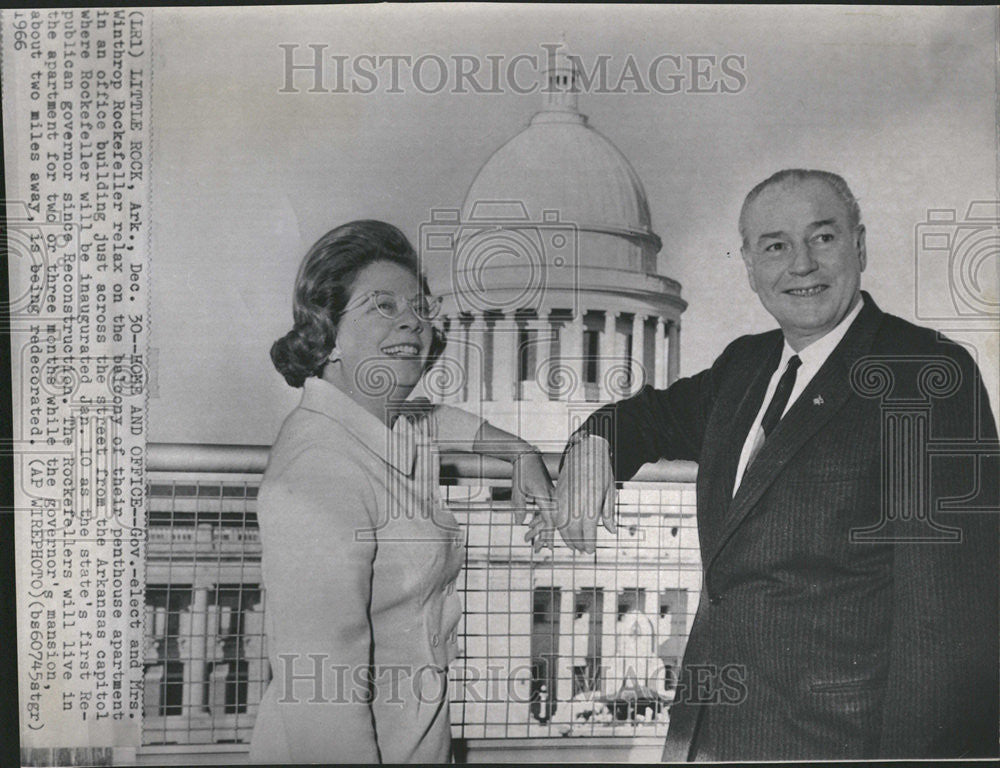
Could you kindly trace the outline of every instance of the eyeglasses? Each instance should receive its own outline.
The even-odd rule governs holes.
[[[346,306],[341,315],[367,302],[371,302],[372,308],[385,318],[393,320],[397,319],[404,313],[407,306],[411,308],[417,318],[423,321],[430,321],[436,318],[440,313],[443,300],[442,297],[430,297],[422,294],[410,299],[406,299],[391,291],[372,291],[355,298]]]

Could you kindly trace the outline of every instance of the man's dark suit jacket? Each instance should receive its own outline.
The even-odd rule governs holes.
[[[915,757],[997,754],[998,709],[998,468],[995,423],[977,369],[968,352],[936,333],[882,312],[865,293],[865,305],[847,333],[766,441],[732,497],[739,455],[783,348],[780,330],[732,341],[711,368],[661,391],[647,387],[634,397],[598,410],[581,429],[610,439],[616,479],[629,479],[642,464],[662,458],[698,461],[697,516],[704,585],[686,650],[663,759],[700,760]],[[930,504],[930,519],[912,517]],[[960,541],[942,542],[958,528]],[[967,511],[941,510],[951,504]],[[992,444],[985,456],[974,452]]]

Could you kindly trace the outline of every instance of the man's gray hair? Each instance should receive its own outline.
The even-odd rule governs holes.
[[[845,204],[848,210],[848,221],[852,230],[861,223],[861,212],[857,201],[844,179],[837,174],[828,171],[805,169],[785,169],[775,173],[755,186],[747,195],[742,206],[739,219],[739,231],[743,241],[744,249],[748,244],[746,230],[746,216],[749,207],[760,194],[768,187],[776,184],[790,182],[800,182],[812,179],[822,180],[830,186]]]

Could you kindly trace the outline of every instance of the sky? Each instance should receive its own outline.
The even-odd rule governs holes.
[[[298,396],[271,367],[267,349],[291,326],[291,294],[295,271],[306,250],[324,231],[355,218],[381,218],[399,226],[415,244],[432,207],[459,207],[476,173],[496,149],[527,125],[543,96],[514,92],[534,80],[527,65],[497,93],[457,92],[453,70],[435,94],[437,71],[430,58],[419,89],[405,66],[393,89],[387,66],[375,81],[354,79],[367,93],[310,93],[311,77],[296,73],[295,93],[284,93],[286,44],[302,62],[314,44],[325,46],[324,87],[334,88],[334,55],[351,67],[365,56],[438,56],[454,70],[453,56],[508,63],[519,54],[545,59],[542,45],[561,42],[588,67],[605,55],[614,81],[632,57],[650,92],[582,93],[579,110],[628,157],[646,189],[654,230],[663,240],[658,269],[681,283],[688,308],[683,316],[681,375],[692,374],[710,365],[731,338],[775,327],[747,285],[736,224],[742,198],[754,184],[784,166],[824,168],[843,174],[859,200],[867,229],[868,267],[861,281],[882,309],[945,331],[976,354],[997,410],[997,335],[976,315],[922,320],[919,309],[950,290],[945,252],[926,250],[922,232],[988,238],[991,222],[966,219],[970,202],[997,200],[996,10],[991,8],[797,7],[421,5],[377,6],[154,9],[153,14],[153,93],[151,337],[154,365],[149,437],[153,442],[270,443]],[[688,70],[678,93],[656,93],[647,79],[650,64],[666,54],[689,66],[692,56],[738,57],[743,78],[736,93],[698,93]],[[978,277],[996,303],[997,249],[980,259]],[[928,211],[954,210],[954,225],[928,221]]]

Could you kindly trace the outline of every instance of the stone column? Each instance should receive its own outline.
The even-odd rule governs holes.
[[[207,686],[208,690],[208,698],[207,708],[214,717],[223,717],[226,713],[226,685],[230,663],[216,663],[209,675]],[[235,660],[233,664],[239,664]]]
[[[566,371],[565,378],[560,378],[560,384],[566,384],[561,389],[560,400],[581,402],[586,399],[585,390],[585,382],[584,339],[585,329],[583,316],[585,311],[581,309],[580,313],[567,322],[560,330],[560,367]]]
[[[537,401],[547,400],[547,371],[551,352],[550,325],[546,317],[532,316],[526,318],[525,323],[528,347],[527,354],[529,365],[534,357],[534,365],[524,372],[526,379],[522,384],[522,390],[521,399]]]
[[[667,376],[668,374],[668,385],[673,383],[678,378],[680,363],[680,326],[678,321],[675,320],[670,322],[668,329],[669,348]]]
[[[599,394],[599,400],[606,401],[613,399],[610,387],[610,372],[616,361],[615,348],[615,330],[617,314],[610,310],[604,310],[604,326],[600,341],[600,363],[598,372]]]
[[[163,639],[167,632],[168,620],[168,615],[167,607],[163,606],[155,607],[154,634],[158,640]]]
[[[510,613],[506,630],[508,637],[508,679],[504,694],[505,722],[503,737],[528,737],[528,723],[532,720],[530,714],[531,670],[532,604],[533,600],[532,568],[511,568],[509,588]]]
[[[247,715],[256,713],[266,687],[269,668],[264,630],[264,615],[261,600],[243,614],[243,655],[247,662]]]
[[[601,661],[602,673],[601,693],[606,696],[611,696],[617,693],[622,681],[618,680],[618,662],[616,654],[618,623],[617,619],[619,592],[611,585],[605,587],[603,591],[602,640],[602,657]]]
[[[492,400],[501,402],[513,400],[516,392],[517,364],[516,356],[517,348],[517,325],[512,315],[498,316],[493,326],[493,360],[492,383]]]
[[[446,348],[434,367],[445,369],[452,366],[463,366],[465,362],[465,348],[464,341],[466,332],[462,325],[461,316],[457,314],[445,320],[445,331],[447,338]],[[433,391],[429,393],[430,397],[436,401],[439,396],[441,401],[449,403],[458,402],[461,398],[461,392],[451,389],[445,394],[436,395]],[[442,378],[447,379],[447,374]]]
[[[448,367],[456,366],[466,370],[468,363],[467,357],[468,343],[468,328],[460,314],[456,314],[447,320],[447,332],[448,340],[442,363]],[[459,388],[450,388],[447,396],[442,399],[446,402],[461,402],[465,395],[464,390]]]
[[[654,385],[657,389],[666,387],[665,378],[667,350],[665,344],[665,322],[662,317],[657,317],[656,320],[654,353]]]
[[[632,328],[632,341],[631,380],[630,393],[634,394],[638,391],[643,382],[649,378],[646,373],[644,362],[644,324],[645,318],[639,311],[633,315]]]
[[[178,644],[183,665],[182,701],[185,714],[192,716],[202,711],[204,698],[205,685],[207,681],[206,646],[206,633],[208,590],[205,586],[195,585],[190,608],[180,615]]]
[[[223,662],[224,656],[224,643],[227,633],[222,621],[223,609],[217,605],[209,605],[207,609],[206,636],[206,657],[208,661],[213,663],[212,670],[208,673],[207,690],[207,709],[214,715],[221,716],[225,715],[226,680],[229,673],[230,660]],[[239,660],[233,659],[232,664],[237,665]]]
[[[144,688],[143,711],[144,717],[151,718],[161,716],[161,700],[165,701],[164,691],[162,687],[164,683],[165,668],[163,664],[155,664],[147,668],[144,674]]]
[[[559,588],[559,620],[558,659],[553,660],[557,665],[557,682],[555,694],[558,711],[557,715],[559,722],[566,721],[571,709],[570,703],[573,693],[573,669],[578,651],[574,643],[574,627],[576,595],[572,588],[563,587]]]
[[[482,313],[474,313],[470,324],[466,330],[465,368],[466,378],[466,402],[479,403],[485,399],[486,323]]]

